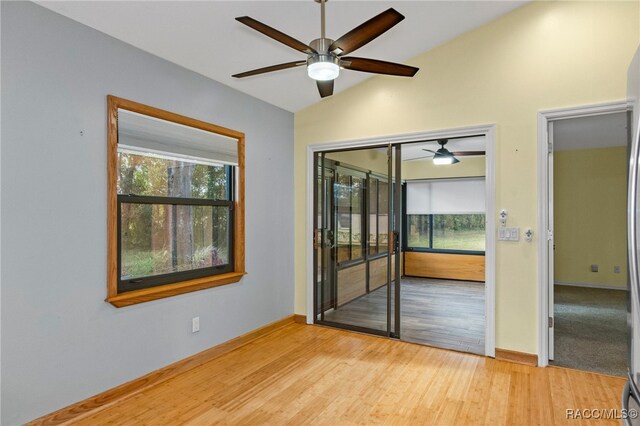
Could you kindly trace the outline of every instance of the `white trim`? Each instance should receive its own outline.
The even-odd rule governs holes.
[[[496,313],[495,304],[496,286],[496,216],[497,212],[496,207],[496,174],[495,170],[496,158],[496,149],[495,145],[496,133],[496,125],[491,125],[486,129],[485,146],[485,177],[486,193],[485,197],[486,209],[486,236],[485,259],[485,356],[495,357],[496,339],[496,323],[495,319]]]
[[[562,286],[581,287],[587,288],[606,289],[611,290],[628,291],[627,287],[622,287],[610,285],[602,284],[583,283],[575,282],[570,282],[554,281],[554,285],[558,286]]]
[[[2,348],[1,341],[2,343],[1,332],[2,328],[0,323],[0,365],[2,365],[1,358]],[[1,397],[0,400],[0,423],[2,418],[2,408]],[[1,367],[0,370],[0,391],[2,388],[2,380]],[[0,253],[0,277],[2,276],[1,271],[2,257]],[[1,290],[2,286],[0,281],[0,308],[2,305],[1,300]],[[2,21],[1,12],[0,13],[0,22]],[[0,309],[0,318],[2,318],[1,312],[1,307]],[[0,139],[0,141],[0,147],[2,144]],[[0,200],[2,199],[1,194],[0,195]],[[2,68],[0,64],[0,71]],[[3,9],[0,7],[0,11]],[[0,135],[2,134],[0,130]],[[2,81],[1,77],[0,81]],[[1,184],[0,188],[2,188]],[[2,204],[0,201],[0,205]],[[0,241],[2,241],[1,237]],[[0,233],[1,235],[1,228]],[[0,41],[1,46],[1,40]],[[0,90],[1,93],[1,87]],[[1,63],[1,58],[0,61]],[[1,113],[0,116],[1,118]],[[1,153],[1,148],[0,151]],[[1,207],[0,210],[1,212]],[[1,219],[0,222],[1,224]],[[1,319],[0,322],[1,324]],[[1,34],[1,30],[0,33]]]
[[[460,137],[484,134],[486,139],[485,143],[486,173],[486,218],[485,279],[485,356],[495,357],[495,280],[496,258],[496,240],[495,205],[496,195],[495,162],[495,148],[496,128],[495,124],[483,125],[396,135],[351,140],[307,145],[307,154],[306,232],[305,237],[307,274],[306,275],[307,301],[307,324],[313,324],[313,241],[310,237],[313,233],[313,157],[315,152],[320,151],[337,150],[362,147],[368,147],[417,141],[427,139]]]
[[[549,308],[548,302],[549,298],[548,259],[549,254],[547,237],[548,223],[547,210],[549,202],[548,191],[549,180],[547,159],[548,153],[548,125],[550,121],[623,112],[628,111],[628,104],[626,100],[598,104],[541,111],[537,113],[538,171],[538,228],[540,237],[538,241],[538,366],[547,366],[549,358],[548,326]]]

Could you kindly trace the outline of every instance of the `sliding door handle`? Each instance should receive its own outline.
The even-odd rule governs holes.
[[[623,424],[626,426],[634,426],[632,420],[636,417],[635,413],[631,412],[630,404],[630,400],[633,399],[636,404],[640,405],[638,393],[638,389],[635,383],[631,377],[625,384],[623,389],[622,396]]]

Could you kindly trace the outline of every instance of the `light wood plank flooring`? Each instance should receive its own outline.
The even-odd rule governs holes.
[[[290,324],[229,353],[77,422],[84,425],[113,425],[304,424],[340,425],[345,424],[499,425],[596,424],[584,420],[566,420],[566,409],[588,408],[617,409],[624,381],[619,378],[553,367],[539,368],[509,363],[488,358],[317,326]],[[608,423],[600,420],[597,424],[618,424],[615,420]]]
[[[401,329],[400,338],[407,341],[466,352],[481,354],[485,354],[484,283],[420,278],[411,278],[403,277],[401,283]],[[384,286],[326,314],[325,319],[339,323],[371,328],[379,330],[386,330],[387,287]]]

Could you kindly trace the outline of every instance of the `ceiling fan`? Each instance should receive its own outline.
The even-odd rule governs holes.
[[[320,96],[324,98],[333,94],[334,84],[334,79],[338,77],[341,68],[356,71],[397,76],[413,77],[420,68],[373,59],[349,56],[345,56],[373,40],[403,20],[404,16],[392,8],[381,13],[348,32],[335,41],[325,37],[325,6],[326,0],[313,0],[321,4],[321,37],[312,41],[308,45],[254,19],[247,16],[237,17],[236,20],[273,39],[307,55],[306,60],[294,61],[265,67],[233,75],[236,79],[306,65],[308,76],[316,81]]]
[[[466,156],[478,156],[485,155],[485,151],[459,151],[451,152],[444,146],[448,143],[448,139],[441,139],[437,141],[441,147],[436,151],[428,149],[422,149],[425,151],[433,153],[433,155],[411,159],[415,160],[432,157],[435,165],[455,164],[461,161],[455,157]]]

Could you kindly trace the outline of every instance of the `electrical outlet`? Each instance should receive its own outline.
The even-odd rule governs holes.
[[[620,273],[621,271],[621,267],[619,266],[614,266],[614,273]]]
[[[192,333],[195,333],[200,331],[200,321],[199,316],[197,317],[193,317],[192,320]]]
[[[592,264],[591,267],[591,272],[598,272],[599,268],[597,264]]]

